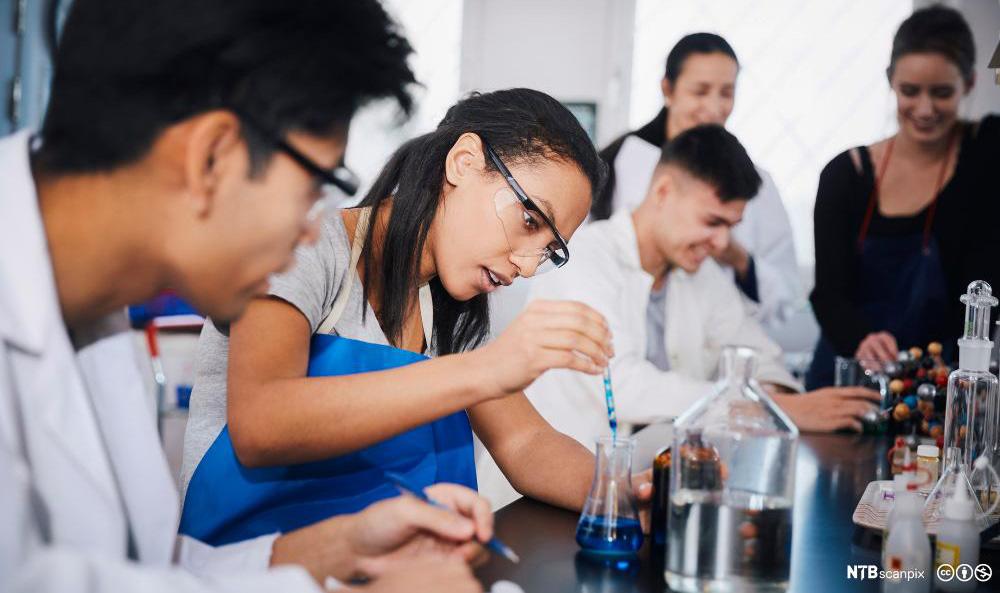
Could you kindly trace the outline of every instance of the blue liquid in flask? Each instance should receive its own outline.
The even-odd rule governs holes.
[[[577,543],[586,551],[597,554],[616,555],[624,555],[633,554],[639,550],[642,544],[643,536],[640,522],[636,519],[626,518],[617,518],[611,519],[601,516],[584,515],[580,519],[577,527],[576,536]]]

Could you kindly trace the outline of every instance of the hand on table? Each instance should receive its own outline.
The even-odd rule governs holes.
[[[602,373],[614,351],[611,342],[611,335],[605,318],[594,309],[582,303],[573,301],[532,301],[494,341],[472,352],[482,364],[482,378],[493,387],[496,397],[521,391],[547,370],[555,368],[571,369],[595,375]]]
[[[436,484],[426,489],[427,496],[453,510],[439,509],[409,495],[405,495],[376,503],[356,515],[357,522],[351,538],[352,553],[358,560],[358,566],[363,576],[371,577],[382,574],[392,567],[393,563],[407,558],[456,556],[471,564],[481,564],[489,555],[479,542],[487,542],[493,536],[493,516],[488,502],[470,489],[454,484]]]
[[[652,497],[653,493],[652,478],[652,468],[632,476],[632,480],[633,490],[636,496],[639,507],[639,517],[643,533],[647,535],[650,531]]]
[[[427,488],[427,495],[453,510],[439,508],[407,495],[381,501],[356,514],[338,516],[280,536],[274,543],[271,561],[273,565],[289,563],[302,565],[321,583],[329,576],[345,581],[361,578],[375,578],[396,570],[396,565],[409,564],[414,560],[432,560],[441,561],[454,558],[466,563],[478,563],[486,560],[487,554],[479,542],[489,541],[493,532],[493,516],[487,501],[470,489],[452,484],[438,484]]]
[[[877,408],[881,401],[880,392],[860,387],[829,387],[801,394],[773,394],[772,398],[789,416],[801,432],[830,432],[840,429],[849,429],[859,432],[863,429],[861,420],[865,413]]]
[[[869,333],[859,345],[855,353],[855,358],[861,360],[872,360],[884,363],[885,362],[896,361],[899,349],[896,340],[892,334],[884,331]]]

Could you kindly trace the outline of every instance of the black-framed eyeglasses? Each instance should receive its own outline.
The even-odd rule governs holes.
[[[356,175],[346,167],[342,165],[332,168],[324,168],[318,164],[254,118],[242,111],[237,111],[238,116],[248,123],[267,140],[315,177],[324,185],[331,185],[337,188],[348,196],[353,196],[358,190],[360,183]]]
[[[501,174],[523,208],[538,215],[551,231],[555,242],[544,248],[540,253],[539,267],[547,261],[557,268],[564,266],[569,261],[569,251],[567,243],[549,217],[526,193],[486,139],[482,139],[485,150],[491,161]]]

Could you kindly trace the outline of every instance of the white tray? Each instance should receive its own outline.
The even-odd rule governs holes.
[[[885,530],[888,516],[893,507],[895,495],[892,481],[884,480],[870,482],[858,503],[853,515],[852,519],[855,524],[867,528],[881,531]],[[926,532],[932,535],[937,535],[938,519],[931,521],[925,513],[923,520]],[[1000,536],[990,541],[991,544],[1000,543]],[[996,513],[991,517],[994,521],[1000,518]],[[922,497],[926,498],[926,493],[922,493]],[[985,521],[981,529],[986,527]]]

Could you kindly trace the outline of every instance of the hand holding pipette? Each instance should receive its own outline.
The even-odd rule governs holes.
[[[480,361],[476,375],[479,387],[487,392],[490,398],[501,397],[524,390],[546,371],[553,369],[567,369],[599,376],[614,353],[609,327],[604,317],[594,309],[580,302],[535,300],[530,302],[497,338],[467,354]]]
[[[385,472],[386,478],[398,488],[401,492],[409,494],[427,503],[440,508],[451,510],[446,506],[432,499],[426,495],[423,489],[414,484],[410,483],[408,479],[400,474],[393,472]],[[502,556],[515,563],[519,563],[519,556],[495,536],[483,544],[485,547],[493,552]]]

